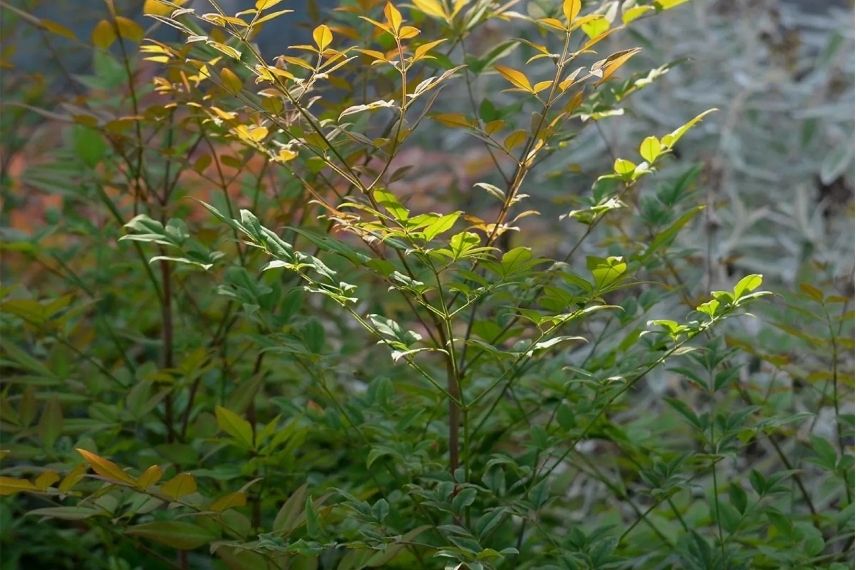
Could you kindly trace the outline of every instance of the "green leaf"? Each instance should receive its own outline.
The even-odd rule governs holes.
[[[623,177],[628,177],[626,176],[632,175],[636,168],[636,164],[631,161],[625,159],[617,158],[614,162],[613,168],[615,173]]]
[[[72,145],[75,153],[80,160],[86,165],[90,167],[94,167],[106,156],[107,150],[107,146],[100,132],[88,127],[81,125],[74,125],[71,130]]]
[[[222,406],[216,406],[215,413],[217,424],[220,429],[230,435],[241,445],[249,449],[253,449],[253,433],[251,424],[246,420],[234,412]]]
[[[592,39],[602,34],[610,29],[610,21],[605,17],[599,16],[589,20],[582,24],[581,28],[586,35],[591,39]]]
[[[591,256],[587,258],[587,267],[591,272],[594,279],[594,284],[596,289],[603,289],[615,283],[626,271],[627,265],[621,257],[614,257],[600,258]]]
[[[752,292],[762,284],[764,278],[759,274],[750,274],[741,279],[735,286],[733,290],[733,296],[735,300],[740,298],[746,293]]]
[[[426,241],[431,241],[436,237],[452,228],[460,216],[462,212],[455,212],[441,216],[427,226],[423,231]]]
[[[159,521],[136,525],[129,528],[126,533],[133,536],[138,536],[180,550],[191,550],[207,544],[217,539],[218,535],[208,529],[192,523],[180,521]]]
[[[38,430],[45,448],[52,449],[56,441],[62,432],[64,421],[61,405],[58,399],[55,397],[47,402],[41,416],[38,427]]]
[[[662,146],[659,139],[654,136],[649,136],[644,139],[640,146],[639,153],[649,164],[653,164],[662,152]]]
[[[297,527],[300,521],[300,516],[303,512],[302,508],[305,503],[308,491],[308,486],[305,483],[296,490],[283,505],[278,512],[273,523],[273,530],[276,532],[283,532],[288,533]]]
[[[100,510],[94,508],[80,507],[57,507],[36,509],[28,512],[27,515],[40,516],[64,520],[82,520],[103,514]]]
[[[712,108],[698,115],[680,127],[661,138],[661,143],[667,150],[671,150],[676,143],[693,127],[704,119],[708,115],[719,110],[715,108]]]
[[[674,239],[682,228],[704,209],[704,206],[697,206],[682,215],[666,229],[655,235],[642,257],[643,261],[649,259],[652,255],[662,248],[668,246]]]
[[[642,16],[647,13],[655,10],[653,6],[634,6],[624,11],[622,15],[622,21],[624,24],[628,24]]]
[[[317,538],[321,536],[322,530],[319,517],[311,497],[307,497],[306,499],[304,508],[306,520],[306,532],[310,538]]]
[[[379,189],[372,193],[374,200],[390,214],[394,218],[399,221],[406,220],[409,216],[409,210],[403,206],[395,195],[391,191]]]

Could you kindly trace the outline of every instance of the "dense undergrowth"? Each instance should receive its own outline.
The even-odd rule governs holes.
[[[848,568],[853,560],[852,72],[852,31],[833,17],[796,16],[772,3],[566,1],[416,0],[411,4],[361,0],[325,9],[309,2],[304,23],[289,14],[290,2],[259,0],[228,11],[219,2],[108,2],[61,24],[41,2],[0,3],[5,34],[2,120],[3,264],[0,379],[0,556],[3,568],[645,568]],[[259,47],[257,33],[278,26],[306,36],[302,44]],[[41,37],[35,73],[11,48],[31,43]]]

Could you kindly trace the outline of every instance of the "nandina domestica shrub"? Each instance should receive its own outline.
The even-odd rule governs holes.
[[[540,171],[601,121],[619,121],[635,90],[654,89],[665,68],[629,72],[641,47],[621,44],[648,17],[666,18],[683,0],[528,3],[482,1],[346,2],[310,27],[310,38],[270,58],[255,41],[262,28],[287,23],[291,10],[280,0],[249,2],[237,11],[155,0],[144,3],[154,30],[149,34],[110,4],[90,35],[100,69],[87,83],[105,99],[68,107],[69,146],[76,155],[60,164],[81,181],[77,194],[86,207],[75,215],[81,250],[100,229],[95,220],[113,220],[91,255],[94,275],[78,275],[59,254],[46,264],[78,292],[48,300],[9,296],[3,310],[27,328],[7,349],[12,368],[23,371],[4,400],[10,451],[0,489],[17,500],[24,522],[43,519],[62,536],[82,535],[104,560],[64,545],[85,566],[112,568],[655,568],[841,567],[852,553],[852,458],[840,416],[838,368],[832,378],[838,428],[831,438],[813,437],[811,462],[830,477],[817,492],[780,448],[789,426],[807,421],[804,413],[774,408],[744,376],[752,351],[724,333],[764,292],[760,274],[743,275],[726,288],[695,298],[673,284],[685,278],[680,233],[703,209],[692,200],[698,168],[664,172],[682,138],[716,118],[702,106],[691,116],[675,116],[673,129],[617,145],[611,172],[591,173],[585,185],[568,172],[567,199],[547,212],[535,211]],[[828,312],[848,300],[810,291],[824,309],[835,351],[844,317]],[[444,151],[446,184],[425,188],[420,180],[433,165],[417,158]],[[562,222],[548,243],[533,240],[538,217]],[[20,562],[50,560],[57,552],[45,543],[21,554]],[[52,22],[31,16],[43,30],[66,33]],[[85,373],[62,383],[72,361]],[[153,32],[178,29],[178,42]]]

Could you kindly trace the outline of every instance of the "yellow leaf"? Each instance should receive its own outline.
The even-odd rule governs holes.
[[[333,35],[329,27],[323,24],[316,27],[313,31],[313,39],[319,50],[322,51],[332,43]]]
[[[36,491],[36,487],[29,480],[7,477],[0,477],[0,496],[4,496],[13,495],[25,491]]]
[[[651,6],[634,6],[624,11],[622,15],[622,21],[624,24],[628,24],[649,12],[654,11],[654,8]]]
[[[467,117],[462,114],[454,113],[445,113],[441,114],[433,115],[433,119],[441,123],[442,125],[450,127],[471,127],[472,123]]]
[[[227,90],[232,94],[237,94],[241,92],[243,84],[240,78],[228,68],[223,68],[219,74],[220,79]]]
[[[160,491],[170,499],[175,500],[193,493],[197,491],[197,485],[193,476],[188,473],[181,473],[161,486]]]
[[[275,159],[278,162],[287,162],[297,157],[298,153],[292,150],[288,149],[281,149]]]
[[[97,474],[105,478],[114,482],[120,482],[129,485],[134,485],[135,479],[122,470],[118,465],[91,452],[77,447],[76,450],[87,462]]]
[[[517,87],[526,91],[532,93],[533,89],[527,77],[520,71],[504,66],[497,65],[495,68],[505,79]]]
[[[451,17],[455,18],[460,11],[468,4],[470,0],[455,0],[453,6]]]
[[[526,140],[528,135],[526,131],[522,130],[517,130],[512,133],[506,137],[503,143],[503,147],[508,151],[513,150],[517,146]]]
[[[58,487],[59,492],[65,494],[70,490],[84,477],[86,470],[86,464],[80,464],[75,467],[63,478]]]
[[[140,42],[144,36],[144,30],[134,21],[121,16],[116,16],[115,21],[117,29],[118,27],[119,36],[134,42]]]
[[[423,44],[419,46],[415,49],[414,56],[414,60],[418,60],[423,58],[432,49],[441,43],[445,42],[445,39],[441,39]]]
[[[143,12],[145,15],[168,16],[173,12],[173,8],[160,0],[145,0],[143,7]]]
[[[548,27],[562,31],[566,31],[566,26],[559,20],[555,18],[540,18],[538,22]]]
[[[563,0],[563,12],[568,23],[570,24],[578,15],[581,10],[581,0]]]
[[[96,48],[106,49],[116,40],[115,31],[111,23],[106,20],[102,20],[97,23],[92,32],[91,39]]]
[[[41,19],[39,23],[40,26],[47,31],[70,39],[75,39],[76,37],[73,31],[66,27],[56,22],[49,20]]]
[[[575,93],[569,100],[563,109],[565,113],[571,114],[580,107],[584,99],[584,92],[581,90]]]
[[[688,1],[689,0],[656,0],[655,5],[662,10],[668,10],[676,7]]]
[[[635,55],[641,51],[641,48],[633,48],[613,54],[606,59],[601,67],[602,72],[602,76],[597,85],[601,84],[608,80],[614,73]]]
[[[390,2],[387,3],[384,9],[384,13],[388,25],[393,31],[397,33],[401,26],[402,18],[400,11]]]
[[[157,483],[163,475],[161,468],[157,465],[152,465],[146,469],[142,475],[137,480],[137,487],[144,490]]]
[[[254,26],[258,26],[268,21],[275,19],[284,14],[294,12],[294,10],[286,9],[270,13],[256,20]]]
[[[399,37],[402,39],[409,39],[416,36],[421,32],[418,28],[411,26],[403,26],[399,31]]]
[[[272,7],[280,3],[283,0],[257,0],[255,4],[255,9],[259,11],[263,11],[264,10]]]
[[[533,87],[533,92],[538,93],[551,86],[553,82],[552,80],[546,80],[536,83]]]
[[[211,503],[209,509],[216,512],[221,512],[231,508],[243,506],[246,504],[246,495],[242,492],[234,492],[218,499]]]
[[[491,136],[495,133],[504,128],[506,122],[500,119],[499,119],[488,122],[484,126],[485,133]]]
[[[355,50],[376,60],[377,61],[389,61],[385,54],[376,50],[360,49],[359,48]]]
[[[168,4],[163,0],[145,0],[143,7],[143,13],[147,15],[164,16],[170,16],[175,9],[174,7]],[[178,6],[182,6],[187,3],[188,0],[171,0],[171,3]]]
[[[238,125],[235,130],[240,139],[250,142],[258,142],[264,139],[268,133],[268,128],[261,126],[253,126],[249,127],[245,125]]]
[[[414,0],[414,6],[427,15],[443,19],[447,18],[445,7],[437,0]]]
[[[55,471],[49,470],[42,473],[38,476],[34,482],[34,486],[40,491],[44,491],[48,489],[52,484],[60,480],[60,477]]]
[[[211,40],[207,40],[206,44],[215,49],[237,60],[241,60],[241,53],[236,49],[222,43]]]

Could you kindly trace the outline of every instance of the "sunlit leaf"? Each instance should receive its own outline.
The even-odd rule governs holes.
[[[313,31],[313,39],[320,52],[323,50],[332,43],[333,35],[329,27],[323,24],[316,27]]]
[[[526,75],[522,72],[506,66],[497,65],[495,68],[504,78],[516,87],[532,93],[533,89]]]
[[[414,6],[427,15],[442,19],[446,19],[447,15],[443,5],[437,0],[414,0]]]
[[[566,20],[569,24],[573,22],[581,11],[582,4],[581,0],[563,0],[563,13]]]

